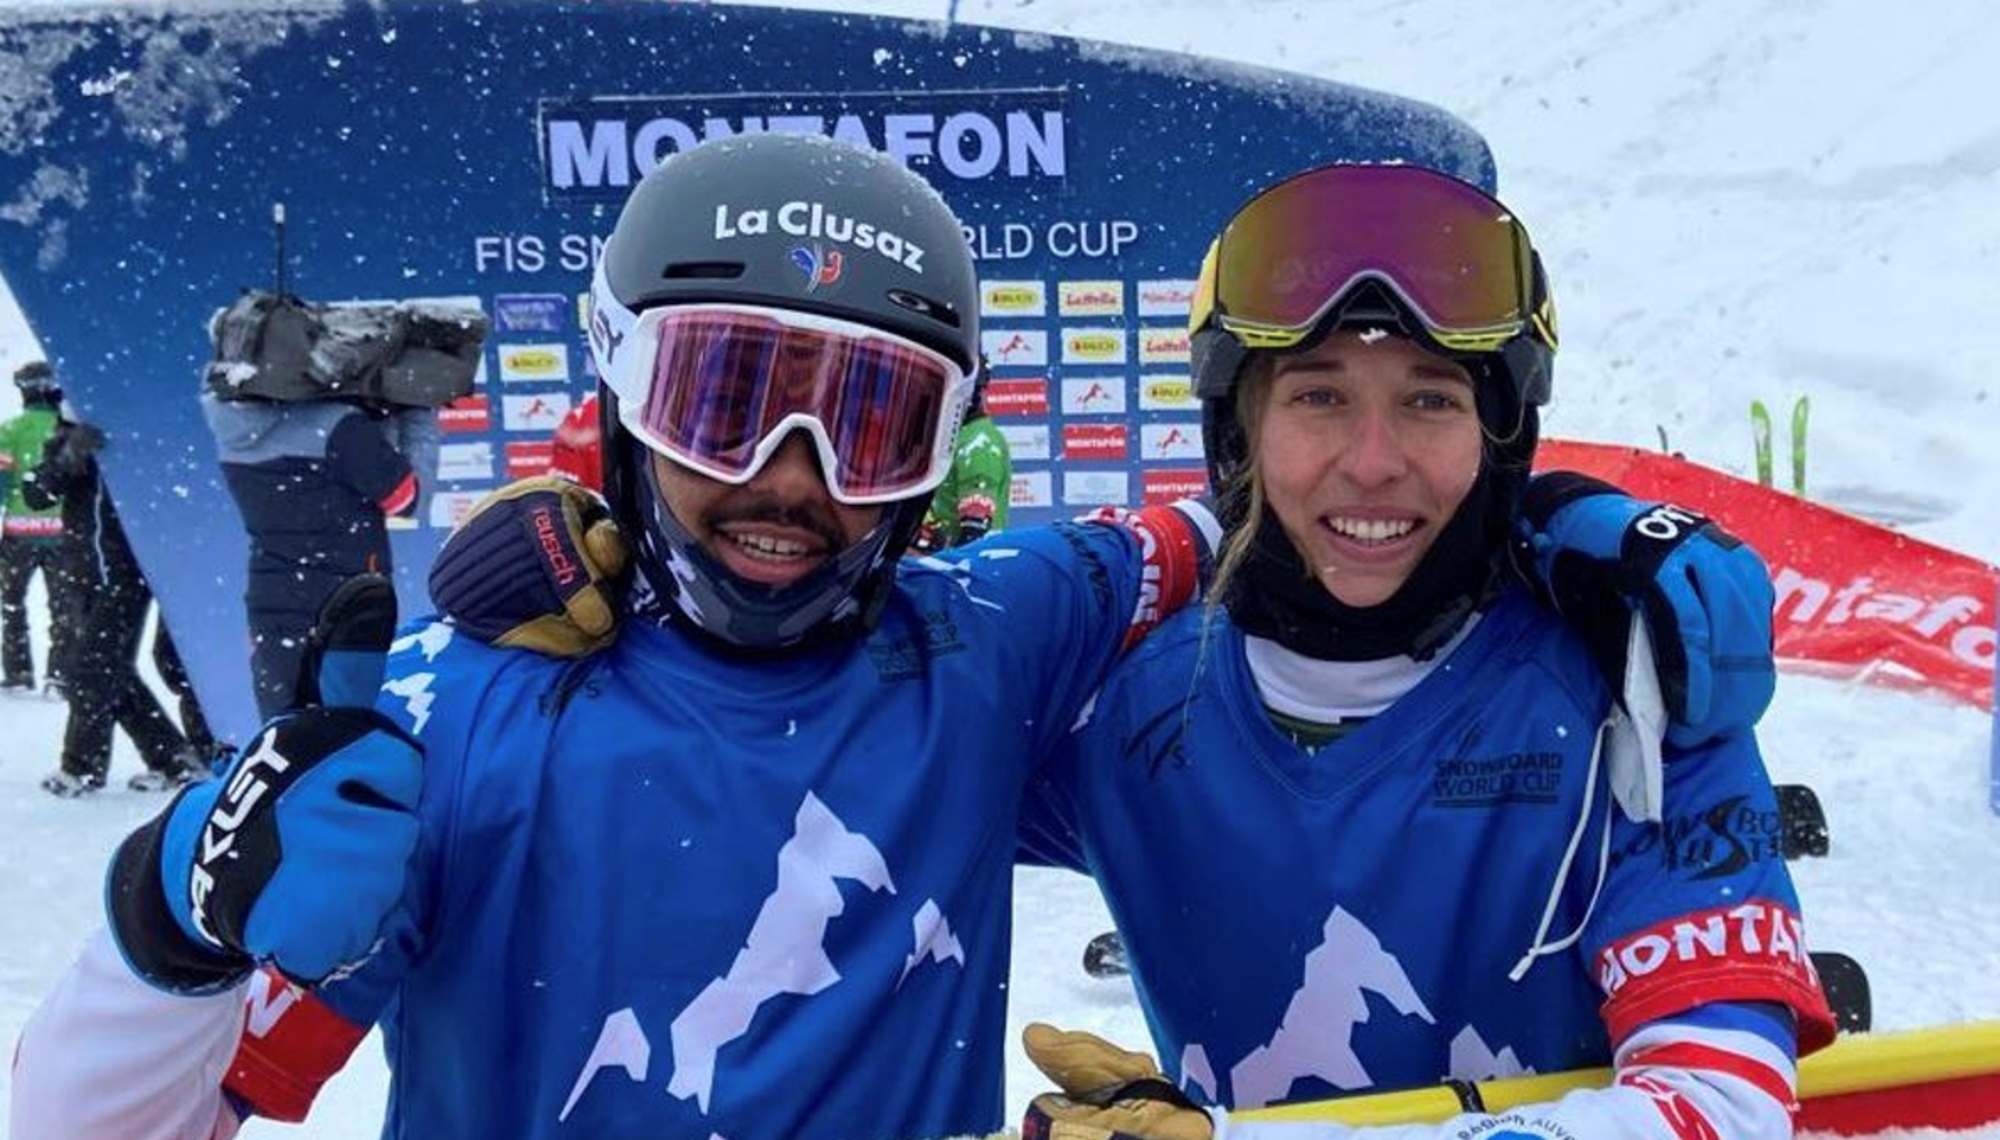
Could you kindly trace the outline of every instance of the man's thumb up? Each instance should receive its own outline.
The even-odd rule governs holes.
[[[270,720],[217,778],[188,787],[160,816],[127,838],[114,858],[108,890],[113,933],[134,970],[163,989],[199,993],[232,984],[257,963],[269,963],[296,982],[310,984],[364,961],[376,950],[385,921],[399,903],[418,834],[416,808],[424,779],[418,741],[373,707],[395,621],[395,599],[385,578],[366,576],[345,583],[324,604],[299,688],[303,706]]]
[[[391,581],[380,574],[360,574],[346,580],[324,601],[311,635],[298,684],[297,706],[302,709],[320,706],[373,707],[384,677],[385,657],[394,636],[397,620],[397,602]]]

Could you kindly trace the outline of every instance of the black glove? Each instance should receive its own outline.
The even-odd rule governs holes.
[[[114,857],[106,892],[111,928],[133,970],[159,987],[182,993],[208,992],[234,984],[257,963],[268,962],[295,981],[308,985],[366,958],[375,948],[380,926],[400,899],[418,833],[415,809],[423,778],[419,744],[373,707],[395,621],[394,591],[385,578],[366,574],[343,585],[326,603],[314,635],[312,691],[325,703],[278,715],[218,777],[187,787],[161,815],[126,839]]]
[[[992,500],[982,496],[970,496],[959,503],[958,534],[956,545],[964,545],[978,540],[990,532],[995,516],[995,505]]]
[[[1775,598],[1767,569],[1752,549],[1702,515],[1670,504],[1642,502],[1599,480],[1571,472],[1553,472],[1533,478],[1523,499],[1520,540],[1544,593],[1586,644],[1615,692],[1623,693],[1631,623],[1635,615],[1646,621],[1668,718],[1667,740],[1685,748],[1755,725],[1775,693],[1772,616]]]
[[[908,548],[911,553],[920,554],[932,554],[944,548],[944,535],[938,523],[926,517],[919,525],[913,536]]]
[[[434,602],[465,633],[489,644],[524,647],[555,657],[581,657],[610,644],[616,637],[622,574],[629,559],[626,544],[602,497],[565,477],[545,476],[513,482],[484,497],[446,542],[433,564],[428,585]]]

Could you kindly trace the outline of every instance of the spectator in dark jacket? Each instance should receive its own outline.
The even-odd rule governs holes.
[[[411,464],[392,442],[388,414],[342,400],[220,399],[205,388],[200,397],[204,415],[216,439],[224,475],[249,537],[250,553],[245,599],[251,639],[252,670],[259,716],[267,719],[294,705],[299,671],[319,605],[336,586],[357,573],[390,573],[390,551],[385,518],[412,516],[418,501],[418,480]]]
[[[114,726],[123,729],[134,742],[147,769],[129,782],[135,790],[166,790],[207,774],[205,759],[174,724],[137,671],[137,657],[152,596],[102,480],[96,457],[105,435],[94,426],[77,422],[66,412],[45,447],[41,462],[25,478],[21,492],[28,503],[42,509],[61,503],[65,569],[87,599],[64,669],[69,710],[59,769],[42,780],[44,790],[70,799],[103,788],[111,761]]]
[[[565,476],[593,490],[603,491],[601,445],[600,404],[594,391],[570,410],[556,428],[553,437],[549,473]]]

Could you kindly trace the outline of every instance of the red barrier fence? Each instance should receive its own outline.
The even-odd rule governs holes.
[[[1835,510],[1670,455],[1619,446],[1548,439],[1538,450],[1538,467],[1581,471],[1612,482],[1638,497],[1669,500],[1709,515],[1755,548],[1771,569],[1776,590],[1775,631],[1777,658],[1788,669],[1942,692],[1988,711],[1995,707],[1996,597],[2000,597],[2000,568]]]

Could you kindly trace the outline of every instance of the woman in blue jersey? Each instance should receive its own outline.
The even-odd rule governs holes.
[[[1615,694],[1578,633],[1508,570],[1517,521],[1580,505],[1603,486],[1577,476],[1526,485],[1557,342],[1547,279],[1523,225],[1487,193],[1443,175],[1409,166],[1325,166],[1260,193],[1229,221],[1205,262],[1192,320],[1195,381],[1227,537],[1209,605],[1182,611],[1125,657],[1039,788],[1028,828],[1037,855],[1095,876],[1116,919],[1159,1056],[1171,1081],[1201,1104],[1240,1107],[1615,1063],[1614,1085],[1514,1113],[1509,1121],[1398,1128],[1399,1136],[1461,1136],[1490,1126],[1547,1137],[1768,1140],[1789,1135],[1797,1055],[1829,1040],[1833,1025],[1803,944],[1795,894],[1778,850],[1773,791],[1749,729],[1706,740],[1670,732],[1662,766],[1647,746],[1641,684]],[[1033,1029],[1029,1052],[1077,1099],[1042,1097],[1030,1112],[1030,1136],[1058,1121],[1071,1135],[1208,1136],[1211,1119],[1142,1097],[1105,1094],[1106,1075],[1136,1075],[1102,1041]],[[1628,532],[1627,557],[1650,535],[1663,552],[1704,520],[1675,512]],[[1343,1125],[1229,1124],[1218,1111],[1212,1123],[1238,1137],[1346,1133]]]

